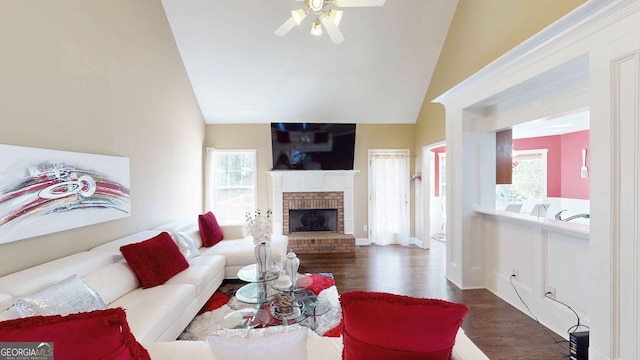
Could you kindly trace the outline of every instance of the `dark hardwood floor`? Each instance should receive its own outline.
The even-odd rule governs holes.
[[[298,255],[301,260],[300,272],[328,272],[333,273],[338,291],[361,290],[388,292],[418,297],[438,298],[466,304],[470,310],[463,323],[462,327],[469,338],[492,360],[507,359],[568,359],[568,343],[561,337],[539,324],[531,318],[499,298],[487,290],[461,290],[445,279],[445,243],[434,241],[430,250],[424,250],[417,247],[387,246],[356,247],[356,255],[333,254],[329,255]]]

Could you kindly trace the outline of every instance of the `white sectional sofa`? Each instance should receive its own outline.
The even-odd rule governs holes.
[[[187,269],[181,272],[162,285],[144,289],[133,271],[123,259],[119,249],[123,245],[144,241],[160,233],[160,231],[154,230],[140,232],[102,245],[88,251],[78,253],[11,274],[0,277],[0,297],[9,300],[0,302],[0,320],[21,317],[12,304],[10,298],[25,295],[63,280],[74,274],[81,278],[98,293],[107,307],[121,307],[126,310],[128,322],[132,331],[138,340],[145,343],[172,340],[176,339],[210,297],[221,284],[224,276],[225,258],[221,255],[194,258]]]
[[[0,321],[21,317],[13,306],[11,298],[22,296],[64,280],[74,274],[81,278],[98,293],[108,307],[121,307],[125,309],[131,330],[140,342],[149,343],[176,339],[221,284],[224,278],[237,278],[238,269],[255,262],[253,239],[244,235],[244,226],[221,226],[224,239],[213,247],[202,247],[197,220],[184,220],[170,223],[153,230],[142,231],[105,243],[90,250],[78,253],[11,274],[0,277]],[[120,250],[121,246],[144,241],[157,235],[166,230],[175,241],[178,233],[182,232],[192,237],[199,247],[200,255],[189,260],[189,267],[159,286],[143,289],[139,280],[123,258]],[[272,241],[272,261],[282,261],[286,253],[288,237],[274,234]]]
[[[199,248],[200,255],[189,260],[189,267],[171,278],[164,284],[149,288],[142,288],[140,282],[119,251],[121,246],[143,241],[155,236],[165,230],[174,236],[180,231],[193,231],[193,223],[177,222],[153,230],[143,231],[100,245],[90,250],[71,255],[0,277],[0,321],[21,317],[12,304],[12,298],[28,294],[63,280],[74,274],[83,280],[97,292],[108,307],[121,307],[125,309],[129,325],[136,338],[149,352],[153,359],[216,359],[208,343],[204,341],[174,341],[181,333],[219,286],[224,278],[236,278],[237,269],[254,262],[252,238],[243,236],[238,227],[222,227],[226,240],[210,248]],[[342,343],[340,338],[320,337],[311,332],[307,342],[309,360],[324,360],[341,359]],[[459,330],[452,360],[482,360],[488,358]],[[280,261],[286,252],[287,237],[276,237],[271,241],[277,244],[272,252],[274,260]]]

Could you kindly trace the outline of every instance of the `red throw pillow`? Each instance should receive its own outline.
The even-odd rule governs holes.
[[[41,342],[53,347],[53,354],[55,359],[83,360],[90,359],[99,359],[122,360],[133,359],[137,360],[150,359],[148,352],[135,338],[128,325],[125,312],[121,307],[67,315],[37,316],[4,321],[0,322],[0,339],[4,342]]]
[[[205,247],[209,247],[213,246],[219,242],[223,239],[223,234],[221,229],[213,213],[210,211],[205,214],[201,214],[198,219],[199,229],[203,244]]]
[[[343,313],[343,360],[357,360],[361,359],[374,360],[378,359],[391,360],[397,359],[408,360],[448,360],[451,354],[457,332],[468,310],[468,306],[442,300],[421,298],[378,292],[354,291],[344,293],[339,297]]]
[[[142,242],[122,246],[120,250],[127,262],[141,282],[143,288],[148,288],[163,284],[172,277],[190,266],[171,237],[167,232],[163,232],[152,238]]]

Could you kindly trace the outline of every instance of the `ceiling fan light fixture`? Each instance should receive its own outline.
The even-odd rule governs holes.
[[[304,19],[307,15],[307,10],[305,9],[297,9],[299,10],[295,10],[291,11],[292,17],[296,23],[296,25],[300,25],[300,24]]]
[[[294,0],[304,4],[303,8],[291,11],[291,17],[277,29],[273,33],[278,36],[283,36],[296,26],[301,24],[308,14],[312,12],[315,19],[312,24],[310,33],[314,36],[322,38],[324,30],[331,39],[334,44],[341,44],[345,39],[339,28],[344,11],[333,8],[355,7],[383,6],[386,0]]]
[[[343,11],[341,10],[330,9],[328,12],[328,15],[331,21],[337,26],[339,26],[343,15]]]
[[[322,28],[318,19],[315,19],[312,26],[311,30],[311,34],[318,37],[321,37],[323,33]]]
[[[311,10],[315,12],[321,12],[324,6],[325,0],[306,0],[308,1],[308,5]]]

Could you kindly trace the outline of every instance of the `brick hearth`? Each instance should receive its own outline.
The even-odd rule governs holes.
[[[288,235],[289,241],[289,248],[297,254],[311,254],[334,253],[355,253],[355,236],[348,234],[329,233],[319,232],[310,232],[308,233],[294,233]]]

